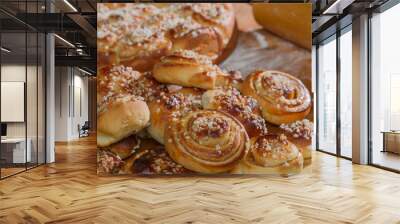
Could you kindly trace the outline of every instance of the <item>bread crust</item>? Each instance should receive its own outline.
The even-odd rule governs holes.
[[[232,85],[239,83],[240,79],[236,76],[222,71],[219,67],[213,64],[209,57],[195,53],[197,52],[186,50],[180,50],[161,58],[160,62],[156,63],[153,70],[153,77],[160,82],[179,85],[187,87],[195,87],[205,89],[215,89],[213,88]]]
[[[165,131],[165,146],[168,153],[173,160],[190,170],[202,173],[219,173],[226,172],[234,168],[240,160],[247,149],[249,145],[249,140],[246,132],[240,122],[230,115],[224,112],[207,110],[202,110],[189,113],[180,120],[172,120],[168,125]]]
[[[167,55],[176,50],[193,50],[199,53],[209,56],[214,62],[217,61],[230,40],[234,30],[235,22],[234,10],[232,4],[226,3],[166,4],[124,4],[118,5],[111,3],[103,3],[98,5],[98,22],[97,26],[98,32],[97,44],[98,48],[98,69],[106,66],[123,64],[132,67],[136,70],[141,71],[150,71],[157,60],[162,56]]]
[[[299,79],[289,74],[278,71],[256,71],[247,76],[241,87],[241,92],[245,95],[250,96],[257,100],[261,107],[263,117],[269,122],[276,125],[293,122],[297,120],[301,120],[307,116],[311,109],[311,97],[309,91]]]
[[[123,160],[127,158],[132,155],[135,151],[136,150],[140,148],[141,140],[135,135],[131,135],[105,148],[102,149],[107,150],[108,150],[118,156]]]
[[[265,135],[260,137],[255,141],[254,141],[241,162],[231,173],[238,174],[248,173],[257,174],[270,174],[287,175],[300,173],[302,171],[304,160],[302,155],[294,144],[287,140],[285,135]]]
[[[118,96],[111,98],[109,102],[104,104],[98,113],[97,140],[97,145],[101,147],[105,147],[122,140],[122,139],[138,132],[147,126],[150,118],[150,113],[147,104],[143,101],[133,96]]]
[[[313,123],[307,119],[302,119],[304,120],[299,120],[292,123],[287,124],[283,124],[279,127],[284,131],[283,133],[287,136],[288,140],[295,144],[298,147],[304,158],[304,164],[307,165],[311,164],[312,156],[312,143],[313,127]]]
[[[157,82],[152,76],[150,72],[144,73],[139,72],[130,67],[125,66],[121,65],[98,69],[97,88],[97,101],[99,106],[105,102],[109,101],[107,99],[116,95],[130,95],[143,98],[144,101],[148,102],[152,100],[157,99],[163,92],[167,92],[166,86]]]
[[[256,137],[267,134],[267,128],[265,120],[261,116],[261,112],[258,104],[254,98],[250,97],[241,95],[239,91],[234,88],[230,87],[228,88],[223,88],[211,90],[206,91],[202,96],[202,105],[204,109],[210,109],[222,111],[228,113],[233,116],[241,122],[250,138]]]
[[[160,143],[164,145],[164,138],[165,128],[167,124],[168,120],[173,119],[171,118],[179,119],[187,113],[191,111],[199,109],[201,105],[201,96],[202,92],[200,89],[190,88],[184,88],[175,92],[162,95],[159,99],[152,101],[148,104],[150,112],[150,125],[147,129],[148,133],[156,140]]]

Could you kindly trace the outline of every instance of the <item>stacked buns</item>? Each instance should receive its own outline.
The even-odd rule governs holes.
[[[201,173],[262,173],[286,175],[300,172],[305,164],[309,164],[311,160],[311,143],[312,123],[305,119],[311,109],[311,99],[309,91],[300,80],[293,76],[279,71],[255,71],[243,79],[239,72],[227,72],[214,63],[231,37],[233,23],[232,18],[233,12],[230,4],[181,4],[177,5],[107,4],[99,4],[100,12],[106,13],[99,18],[99,32],[114,31],[118,32],[99,35],[99,61],[98,82],[98,172],[109,174],[184,174],[196,172]],[[131,44],[124,43],[130,29]],[[143,29],[158,29],[157,33],[151,30],[142,35]]]
[[[195,4],[128,4],[104,3],[98,5],[97,39],[99,67],[103,67],[118,64],[122,64],[127,65],[141,71],[145,71],[150,70],[155,63],[163,56],[175,51],[185,49],[194,51],[209,57],[214,61],[218,61],[232,36],[234,29],[235,18],[232,4],[209,3]]]

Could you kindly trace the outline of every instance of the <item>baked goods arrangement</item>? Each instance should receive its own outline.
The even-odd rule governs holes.
[[[167,55],[174,51],[183,49],[192,50],[208,57],[215,62],[219,61],[233,34],[235,20],[233,8],[232,4],[185,4],[181,3],[177,4],[143,4],[121,3],[107,3],[103,4],[98,4],[97,35],[98,63],[100,67],[104,67],[108,65],[123,64],[134,68],[139,71],[146,71],[152,68],[155,63],[163,56]]]
[[[234,33],[234,13],[232,5],[228,3],[204,4],[122,4],[104,3],[99,5],[98,30],[98,81],[97,85],[98,121],[97,139],[98,153],[98,174],[191,174],[195,173],[210,174],[222,173],[241,174],[273,174],[286,175],[298,173],[311,162],[311,152],[312,122],[306,119],[313,107],[310,92],[301,80],[290,74],[272,70],[257,70],[244,77],[237,71],[227,71],[218,66],[219,59]]]

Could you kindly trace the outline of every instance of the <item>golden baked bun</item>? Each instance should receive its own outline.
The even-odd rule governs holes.
[[[178,119],[183,116],[187,113],[194,110],[199,109],[201,105],[201,96],[202,92],[200,89],[190,88],[183,88],[172,93],[167,94],[163,94],[159,99],[152,101],[148,104],[150,112],[150,125],[147,129],[148,133],[156,140],[160,143],[164,145],[164,139],[165,127],[169,119],[173,118]]]
[[[131,95],[143,98],[146,102],[150,101],[159,97],[161,93],[167,91],[166,86],[159,83],[154,79],[150,73],[143,73],[136,71],[131,67],[120,65],[118,66],[114,66],[110,68],[103,68],[98,70],[97,83],[97,101],[99,105],[100,105],[110,97],[117,95]]]
[[[278,125],[285,123],[290,123],[305,118],[309,113],[311,109],[311,97],[309,91],[299,79],[289,74],[278,71],[256,71],[247,76],[247,77],[242,85],[241,90],[244,95],[250,96],[257,100],[261,107],[263,117],[270,123]]]
[[[312,141],[313,123],[307,119],[303,119],[289,124],[283,124],[279,127],[283,130],[289,141],[293,143],[298,147],[302,154],[304,158],[304,164],[307,165],[311,164],[312,156]]]
[[[287,175],[301,172],[303,168],[303,158],[296,145],[287,140],[286,135],[280,134],[282,135],[267,135],[261,136],[253,143],[241,162],[232,172],[238,174],[242,173],[257,174],[272,174]]]
[[[141,99],[135,96],[119,95],[112,97],[110,97],[108,102],[102,104],[98,112],[97,127],[97,145],[101,147],[105,147],[122,140],[122,139],[138,132],[147,126],[150,118],[150,113],[147,104]]]
[[[233,33],[235,20],[233,7],[230,3],[172,4],[152,4],[148,3],[142,4],[128,4],[102,3],[98,5],[97,29],[98,67],[123,64],[130,66],[139,71],[149,71],[159,58],[170,53],[171,51],[184,49],[193,50],[217,60],[227,45]]]
[[[221,87],[231,85],[237,85],[241,79],[235,75],[223,72],[219,67],[213,64],[209,57],[195,53],[194,51],[184,50],[179,50],[161,58],[160,62],[154,65],[153,74],[154,78],[160,82],[179,85],[187,87],[195,87],[205,89],[213,89],[217,87]]]
[[[104,148],[101,149],[106,150],[107,150],[111,152],[116,155],[123,160],[127,158],[133,154],[136,150],[140,148],[141,141],[136,135],[132,135],[125,138],[118,142]]]
[[[221,173],[231,170],[239,162],[249,145],[249,139],[245,130],[241,123],[231,115],[220,111],[206,110],[200,110],[188,113],[180,119],[171,119],[165,131],[165,137],[164,141],[166,150],[172,159],[186,168],[190,170],[202,173]]]
[[[223,111],[230,114],[240,121],[245,128],[248,135],[251,138],[267,134],[267,128],[265,120],[261,116],[261,112],[258,103],[252,97],[246,96],[241,95],[239,91],[234,88],[230,87],[225,89],[219,89],[209,90],[205,92],[202,96],[202,105],[204,109],[210,109]]]

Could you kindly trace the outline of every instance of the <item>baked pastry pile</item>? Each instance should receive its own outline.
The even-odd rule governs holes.
[[[311,109],[311,97],[309,91],[299,79],[289,74],[277,71],[256,71],[248,75],[244,81],[239,72],[228,72],[216,65],[215,60],[228,41],[232,31],[230,27],[233,12],[230,4],[172,4],[167,6],[134,4],[99,4],[99,13],[105,13],[99,19],[100,33],[115,29],[113,33],[99,35],[100,48],[99,57],[108,57],[107,61],[99,61],[98,82],[98,129],[97,134],[98,156],[98,172],[104,174],[158,174],[221,173],[251,173],[287,175],[300,172],[311,160],[311,148],[312,122],[306,119]],[[141,39],[141,29],[152,29],[158,27],[158,32]],[[127,46],[123,39],[128,37],[127,30],[134,44]],[[189,20],[189,24],[180,19]],[[158,49],[156,58],[154,49]],[[152,55],[149,61],[147,55]]]
[[[102,67],[109,65],[122,64],[127,65],[141,71],[148,71],[161,57],[177,50],[192,50],[208,57],[215,62],[226,47],[233,33],[235,20],[233,8],[232,4],[209,3],[195,4],[186,3],[172,4],[140,4],[118,3],[103,3],[98,5],[97,38],[98,58],[99,66]]]

